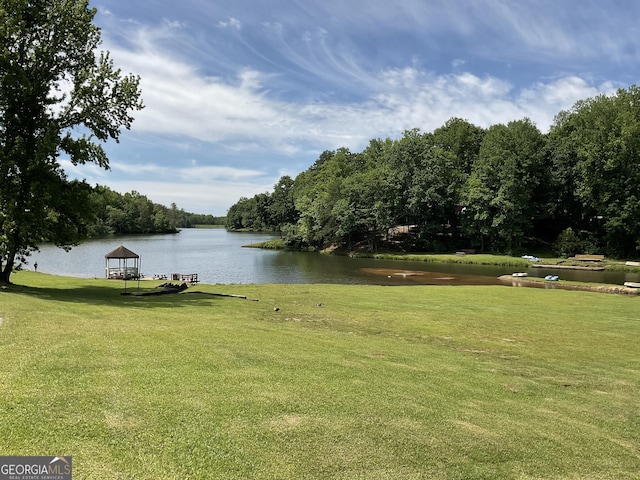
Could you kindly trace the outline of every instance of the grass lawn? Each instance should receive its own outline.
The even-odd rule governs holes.
[[[72,455],[75,479],[638,479],[640,467],[640,298],[584,292],[503,287],[284,285],[200,285],[189,290],[245,295],[260,301],[188,293],[148,297],[121,296],[122,283],[21,272],[12,277],[16,285],[0,292],[0,451],[2,455]],[[160,282],[142,282],[146,290]]]
[[[505,255],[481,254],[465,255],[461,256],[454,254],[413,253],[358,253],[353,255],[358,257],[394,260],[401,260],[440,263],[474,264],[479,265],[493,265],[510,266],[526,268],[531,265],[531,262],[520,257],[516,257]]]
[[[403,260],[423,262],[466,264],[511,266],[516,267],[527,268],[533,265],[534,263],[521,257],[516,257],[507,255],[483,254],[458,255],[452,254],[413,253],[392,253],[357,253],[352,255],[358,257],[394,260]],[[541,256],[539,264],[548,265],[575,266],[582,267],[588,266],[593,267],[602,267],[607,270],[616,271],[640,272],[640,267],[626,265],[625,260],[607,259],[600,262],[583,262],[566,258]]]

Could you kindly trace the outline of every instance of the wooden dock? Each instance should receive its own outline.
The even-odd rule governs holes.
[[[573,257],[568,258],[573,261],[588,262],[601,262],[605,260],[605,256],[603,255],[597,255],[591,254],[593,255],[585,254],[578,254]]]
[[[198,273],[187,274],[173,273],[171,276],[172,281],[181,281],[193,284],[195,284],[199,283]]]

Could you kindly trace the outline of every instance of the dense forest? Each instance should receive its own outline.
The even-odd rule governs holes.
[[[460,249],[517,254],[527,251],[555,251],[559,256],[580,253],[601,253],[616,257],[637,257],[640,248],[640,90],[636,85],[610,96],[603,95],[577,102],[570,110],[559,112],[548,134],[543,134],[528,118],[482,128],[455,117],[431,133],[409,130],[398,140],[373,139],[362,152],[354,153],[345,148],[323,152],[314,164],[295,178],[282,177],[271,192],[241,199],[228,210],[226,227],[231,230],[243,229],[278,231],[290,245],[318,248],[336,246],[348,249],[361,248],[372,250],[392,248],[426,251],[455,251]]]
[[[96,237],[110,235],[133,234],[170,233],[177,232],[179,228],[187,228],[199,225],[222,225],[225,221],[224,217],[215,217],[208,215],[189,213],[177,208],[175,203],[169,208],[152,202],[145,196],[135,191],[123,194],[118,193],[104,186],[97,186],[91,189],[88,206],[94,218],[86,227],[88,237]]]

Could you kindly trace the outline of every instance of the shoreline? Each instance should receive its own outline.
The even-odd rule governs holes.
[[[616,260],[604,259],[597,265],[586,265],[577,263],[565,264],[573,260],[564,258],[542,257],[543,263],[535,263],[524,258],[507,255],[475,253],[469,254],[449,254],[414,252],[399,253],[390,251],[373,253],[353,250],[349,251],[335,248],[329,248],[315,252],[328,255],[345,256],[353,258],[369,258],[374,259],[408,261],[450,264],[461,264],[495,266],[506,266],[520,268],[539,268],[592,271],[619,271],[633,273],[640,273],[640,262],[624,260]],[[252,248],[272,250],[281,250],[294,252],[313,251],[297,248],[288,248],[282,238],[270,241],[244,245],[243,248]]]
[[[607,267],[603,266],[588,266],[572,265],[550,264],[532,264],[530,268],[539,268],[558,269],[573,270],[596,271],[605,271]]]
[[[605,284],[595,284],[591,285],[587,284],[571,283],[567,283],[567,281],[549,281],[542,279],[535,279],[524,277],[514,277],[511,275],[503,275],[497,278],[504,284],[516,287],[526,287],[552,289],[570,290],[575,291],[586,291],[598,293],[621,294],[635,296],[640,295],[640,289],[622,286]]]

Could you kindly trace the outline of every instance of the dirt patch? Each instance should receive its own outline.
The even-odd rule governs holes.
[[[453,274],[437,272],[414,270],[400,270],[384,268],[363,268],[362,271],[368,274],[379,276],[386,279],[386,284],[393,285],[422,284],[420,285],[499,285],[502,283],[495,277],[476,275]]]
[[[504,285],[508,286],[585,291],[601,293],[633,295],[640,295],[640,288],[631,288],[620,285],[580,284],[566,283],[566,281],[545,281],[540,278],[514,277],[510,275],[503,275],[499,277],[476,275],[435,272],[416,270],[400,270],[384,268],[365,268],[360,269],[365,273],[382,277],[381,283],[388,285],[446,285],[450,286],[463,285]]]

